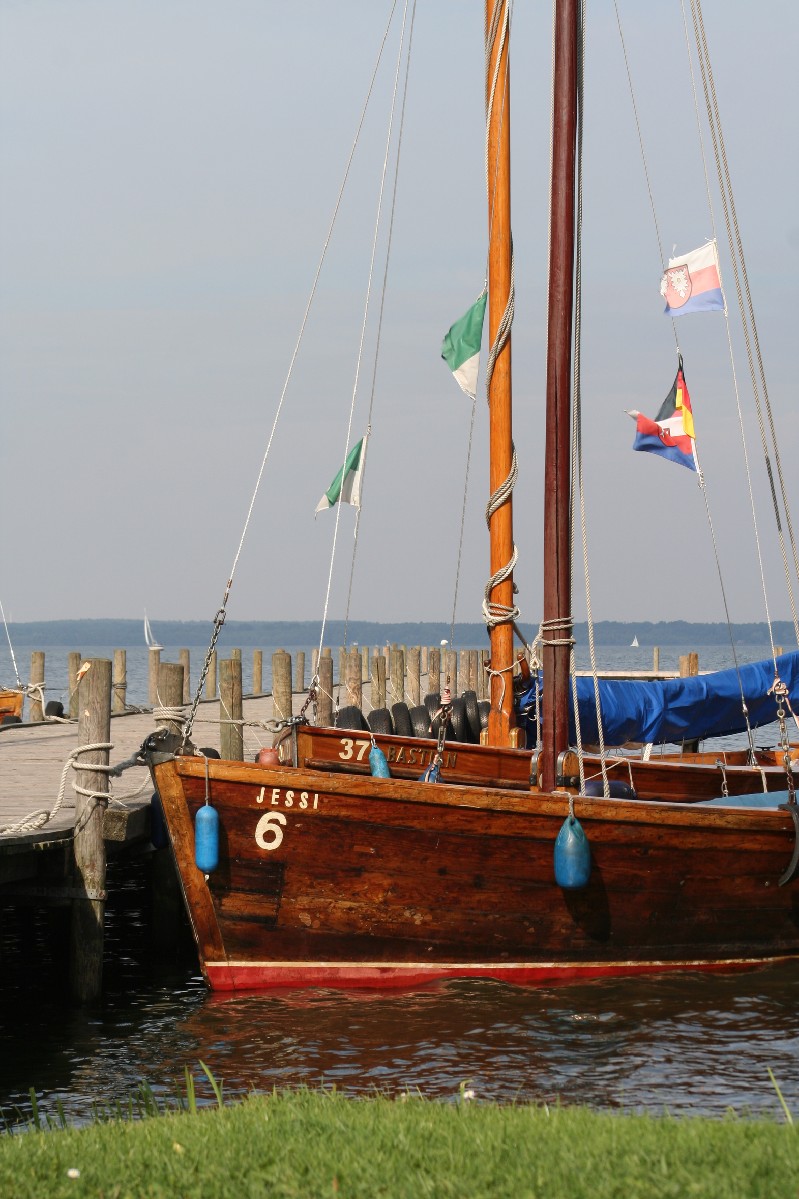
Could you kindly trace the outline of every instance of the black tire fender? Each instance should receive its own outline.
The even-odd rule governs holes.
[[[360,708],[354,705],[350,705],[341,708],[335,718],[335,727],[356,730],[367,730],[368,726]]]
[[[403,702],[398,702],[393,705],[391,711],[396,735],[409,737],[413,735],[413,728],[411,723],[409,707]]]
[[[475,691],[470,690],[463,693],[463,698],[465,709],[465,713],[470,735],[470,740],[475,743],[479,743],[481,727],[477,695]]]
[[[411,708],[409,714],[414,737],[421,738],[429,738],[431,735],[431,728],[430,715],[425,705],[420,705]]]
[[[370,731],[375,734],[393,735],[394,729],[391,713],[388,708],[377,708],[368,713],[366,718]]]
[[[464,699],[457,697],[452,700],[450,719],[450,723],[451,739],[461,743],[467,743],[470,739]]]

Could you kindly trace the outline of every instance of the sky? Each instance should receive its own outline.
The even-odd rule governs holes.
[[[370,267],[403,7],[398,3],[308,321],[286,386],[300,329],[392,1],[285,4],[257,0],[0,0],[0,461],[4,514],[0,544],[0,602],[14,621],[88,617],[213,618],[234,565],[229,619],[289,619],[450,620],[457,586],[457,620],[478,621],[487,573],[487,411],[481,377],[460,551],[471,406],[440,359],[441,337],[483,289],[487,248],[483,96],[483,7],[463,0],[417,0],[389,259],[386,229],[395,189],[390,169],[374,266]],[[632,451],[631,407],[654,417],[675,378],[675,339],[658,293],[663,257],[719,237],[769,610],[775,619],[791,617],[771,511],[721,211],[708,205],[679,3],[617,0],[649,180],[644,170],[614,5],[596,0],[588,6],[584,187],[582,337],[583,436],[591,610],[595,620],[725,620],[763,620],[765,608],[724,316],[704,314],[675,321],[694,410],[708,505],[691,471]],[[763,357],[790,500],[796,498],[795,334],[799,233],[796,138],[798,6],[785,0],[704,0],[704,18]],[[528,628],[541,619],[550,41],[549,6],[516,1],[511,44],[512,213],[517,294],[513,335],[514,436],[521,467],[514,508],[519,608]],[[354,509],[313,512],[345,456],[353,394],[351,443],[373,424],[354,569]],[[578,545],[572,612],[582,621],[587,605]]]

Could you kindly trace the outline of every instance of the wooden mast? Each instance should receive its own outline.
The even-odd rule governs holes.
[[[557,756],[568,744],[569,680],[569,644],[547,645],[548,639],[566,642],[571,636],[570,481],[571,350],[573,322],[576,124],[577,118],[577,0],[556,0],[552,140],[551,221],[546,406],[544,527],[544,608],[545,634],[542,659],[544,676],[541,785],[546,792],[555,788]]]
[[[488,307],[489,345],[493,344],[507,306],[511,284],[510,162],[510,108],[508,38],[502,40],[501,33],[506,16],[507,0],[486,0],[486,29],[490,29],[494,9],[499,2],[501,14],[487,70],[486,95],[488,104],[496,74],[493,103],[488,114],[488,143],[489,293]],[[511,376],[511,341],[509,337],[497,357],[489,389],[490,494],[494,494],[510,475],[512,463]],[[506,622],[490,630],[491,668],[504,673],[491,676],[491,706],[488,725],[488,743],[497,746],[510,745],[510,730],[514,723],[511,667],[513,659],[513,628]],[[514,555],[512,504],[510,499],[493,513],[489,522],[491,576],[506,567]],[[491,589],[491,602],[509,609],[513,607],[513,579],[509,577]]]

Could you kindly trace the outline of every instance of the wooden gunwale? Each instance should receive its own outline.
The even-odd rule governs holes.
[[[588,797],[565,791],[550,793],[473,787],[443,783],[434,784],[294,768],[277,769],[254,764],[209,760],[208,776],[211,783],[224,781],[227,777],[238,785],[312,790],[329,794],[367,800],[377,797],[390,803],[408,803],[427,807],[468,808],[546,815],[567,814],[570,794],[576,816],[582,820],[599,819],[615,822],[692,828],[723,827],[754,830],[793,829],[791,816],[777,808],[707,807],[655,800],[631,800]],[[175,760],[176,777],[204,780],[206,768],[204,759],[181,757]],[[186,834],[193,833],[189,824]]]

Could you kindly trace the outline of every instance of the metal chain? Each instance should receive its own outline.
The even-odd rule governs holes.
[[[226,605],[232,583],[232,577],[227,583],[222,605],[215,615],[212,636],[198,683],[192,707],[184,728],[182,745],[184,749],[189,739],[198,707],[200,702],[212,659],[220,633],[226,617]]]
[[[786,775],[787,789],[789,796],[789,803],[796,803],[795,788],[791,755],[791,750],[786,721],[786,706],[796,723],[796,717],[791,708],[788,687],[776,674],[775,681],[768,694],[774,694],[777,701],[777,718],[780,728],[780,746],[782,751],[783,763]]]

